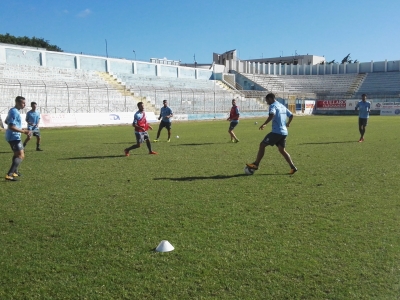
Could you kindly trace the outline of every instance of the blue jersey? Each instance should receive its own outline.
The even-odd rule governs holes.
[[[26,115],[26,119],[25,119],[28,124],[28,129],[30,130],[34,130],[38,129],[37,123],[38,124],[40,120],[40,112],[30,110],[32,111],[28,111]],[[33,126],[28,123],[34,124],[37,126]]]
[[[164,107],[161,107],[160,116],[162,117],[162,121],[167,122],[171,122],[171,119],[166,117],[169,116],[173,114],[172,110],[168,106],[166,107],[162,106]]]
[[[369,118],[369,113],[371,105],[371,102],[365,101],[359,101],[356,106],[356,110],[358,107],[359,113],[359,118]]]
[[[8,113],[7,117],[5,121],[8,126],[14,126],[18,128],[18,129],[22,129],[22,122],[20,114],[18,109],[14,107],[15,108],[10,109]],[[13,131],[7,128],[5,137],[8,142],[17,140],[21,140],[21,134],[22,133]]]
[[[283,135],[288,135],[288,131],[286,125],[286,118],[292,116],[292,114],[285,106],[280,103],[276,101],[270,105],[269,110],[269,114],[274,116],[272,120],[272,132],[275,133]]]

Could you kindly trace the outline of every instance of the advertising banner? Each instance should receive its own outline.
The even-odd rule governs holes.
[[[397,103],[389,102],[385,103],[384,102],[380,111],[380,115],[385,116],[400,116],[400,103],[396,102]]]
[[[346,100],[317,100],[316,107],[317,109],[322,110],[346,110]]]

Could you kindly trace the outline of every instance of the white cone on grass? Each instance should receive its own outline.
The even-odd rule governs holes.
[[[175,249],[174,248],[167,240],[162,240],[155,250],[155,251],[160,252],[169,252]]]

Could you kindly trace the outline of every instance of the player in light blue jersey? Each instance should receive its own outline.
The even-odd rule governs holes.
[[[15,100],[15,106],[9,110],[5,123],[7,124],[7,128],[5,137],[7,142],[9,143],[14,154],[12,160],[12,164],[5,178],[8,181],[17,181],[16,177],[22,176],[21,175],[18,170],[18,168],[24,158],[24,149],[23,145],[21,141],[21,133],[28,135],[32,133],[27,129],[22,129],[22,122],[19,110],[25,108],[25,98],[21,96],[17,96]]]
[[[364,136],[366,129],[366,128],[368,121],[369,115],[371,108],[371,102],[367,101],[366,102],[367,96],[366,94],[362,94],[362,100],[358,102],[355,108],[355,111],[359,110],[359,131],[361,136],[360,137],[359,142],[363,142],[364,140]]]
[[[286,144],[286,138],[288,134],[288,130],[287,129],[292,121],[293,115],[285,106],[275,100],[275,94],[269,93],[266,97],[266,101],[269,105],[269,115],[267,119],[258,129],[263,130],[268,123],[272,121],[272,131],[266,135],[259,145],[259,149],[256,160],[251,164],[246,164],[249,169],[258,170],[259,165],[265,153],[265,148],[269,145],[271,146],[276,145],[279,151],[288,163],[291,168],[289,174],[294,174],[297,170],[288,152],[287,153],[285,148]],[[288,123],[286,121],[288,117]]]
[[[163,100],[163,107],[161,107],[160,114],[158,120],[162,119],[161,120],[157,134],[157,138],[153,141],[158,143],[161,131],[164,127],[166,128],[168,133],[168,137],[167,142],[170,142],[172,124],[171,119],[173,117],[173,113],[171,108],[169,107],[168,106],[167,100]]]
[[[27,112],[25,121],[26,121],[28,126],[28,130],[32,131],[32,135],[28,135],[23,144],[24,148],[25,148],[27,143],[29,142],[33,135],[37,138],[36,148],[36,151],[42,151],[41,147],[40,149],[41,136],[39,128],[39,123],[41,118],[40,116],[40,112],[36,110],[37,108],[37,103],[35,102],[31,102],[31,110]]]

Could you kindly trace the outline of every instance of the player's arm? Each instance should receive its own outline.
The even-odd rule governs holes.
[[[9,124],[8,127],[9,130],[16,132],[22,133],[28,135],[31,133],[30,130],[26,129],[20,129],[13,124]]]
[[[268,123],[273,119],[274,116],[275,115],[270,113],[267,119],[259,128],[259,130],[263,130]]]
[[[294,114],[290,115],[287,123],[286,124],[287,127],[289,127],[291,122],[292,122],[294,115],[292,115]]]
[[[355,107],[355,111],[359,110],[358,109],[358,102],[357,105]]]

